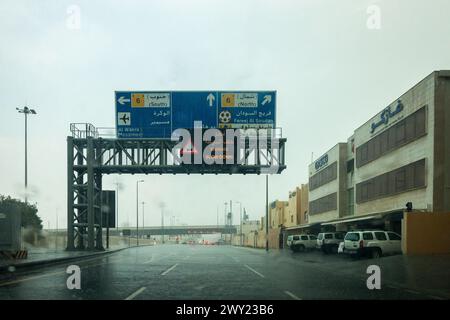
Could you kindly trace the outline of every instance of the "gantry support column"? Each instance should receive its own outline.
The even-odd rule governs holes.
[[[73,207],[74,201],[74,172],[73,168],[74,158],[74,154],[73,137],[67,137],[67,245],[66,250],[75,250],[74,239],[74,205]]]
[[[97,250],[104,250],[102,233],[103,223],[102,219],[103,215],[102,208],[102,173],[98,172],[94,169],[94,195],[96,207],[95,208],[95,215],[96,239],[96,244],[95,246]],[[103,162],[102,149],[97,143],[95,150],[95,163],[96,167],[100,167]]]
[[[95,250],[95,228],[94,224],[95,220],[95,197],[94,173],[94,160],[95,162],[93,143],[93,137],[87,137],[87,211],[88,233],[88,250]]]

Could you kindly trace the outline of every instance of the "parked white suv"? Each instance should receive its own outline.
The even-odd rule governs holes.
[[[310,249],[314,249],[316,246],[317,237],[314,235],[300,234],[298,240],[292,240],[292,242],[290,246],[291,250],[295,252],[303,252]]]
[[[288,235],[287,239],[286,243],[287,241],[287,246],[290,247],[293,241],[301,240],[300,239],[300,235]]]
[[[325,254],[333,252],[337,252],[338,250],[339,243],[343,241],[345,234],[345,232],[326,232],[324,233],[319,233],[317,239],[317,248],[323,251]]]
[[[355,254],[359,256],[369,256],[374,258],[378,258],[384,254],[390,254],[401,253],[401,236],[396,233],[387,231],[376,230],[372,231],[351,231],[347,233],[344,239],[344,253]]]

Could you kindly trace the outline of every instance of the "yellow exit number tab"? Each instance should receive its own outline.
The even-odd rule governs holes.
[[[131,94],[131,106],[134,107],[144,107],[145,105],[145,103],[144,94],[140,94],[134,93],[136,94]]]

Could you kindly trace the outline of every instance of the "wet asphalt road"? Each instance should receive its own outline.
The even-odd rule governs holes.
[[[42,268],[31,269],[26,272],[14,272],[0,280],[0,299],[183,299],[212,299],[216,300],[267,299],[426,299],[440,298],[428,293],[412,290],[384,281],[381,290],[369,290],[366,286],[366,266],[375,262],[364,260],[360,261],[335,255],[323,255],[319,252],[300,253],[294,254],[288,250],[274,251],[267,253],[263,250],[228,246],[180,245],[158,245],[127,249],[104,256]],[[66,282],[68,275],[64,272],[69,264],[77,264],[81,269],[81,290],[67,290]]]

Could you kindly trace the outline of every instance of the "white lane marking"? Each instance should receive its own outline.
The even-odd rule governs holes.
[[[154,258],[156,257],[152,255],[150,260],[148,260],[142,263],[144,264],[148,264],[154,261],[160,261],[164,259],[169,258],[175,255],[176,254],[172,253],[166,256],[161,256]]]
[[[257,271],[246,264],[244,266],[259,276],[263,278],[265,278],[265,276]]]
[[[418,292],[413,290],[407,289],[405,289],[405,291],[413,294],[421,294]]]
[[[154,256],[152,255],[150,260],[148,260],[144,262],[143,263],[143,264],[147,264],[152,262],[154,260]]]
[[[188,260],[190,257],[191,256],[187,256],[182,260]]]
[[[146,289],[146,287],[142,287],[136,291],[132,294],[126,298],[124,299],[127,300],[131,300],[133,299],[141,293]]]
[[[284,291],[285,295],[286,294],[295,300],[302,300],[302,299],[298,297],[289,291]]]
[[[398,287],[390,285],[387,285],[388,288],[395,289],[400,289]]]
[[[167,274],[175,268],[176,268],[178,264],[176,264],[172,266],[168,269],[162,273],[160,274],[163,276]]]
[[[447,300],[445,298],[439,297],[437,296],[429,295],[430,298],[437,300]]]

